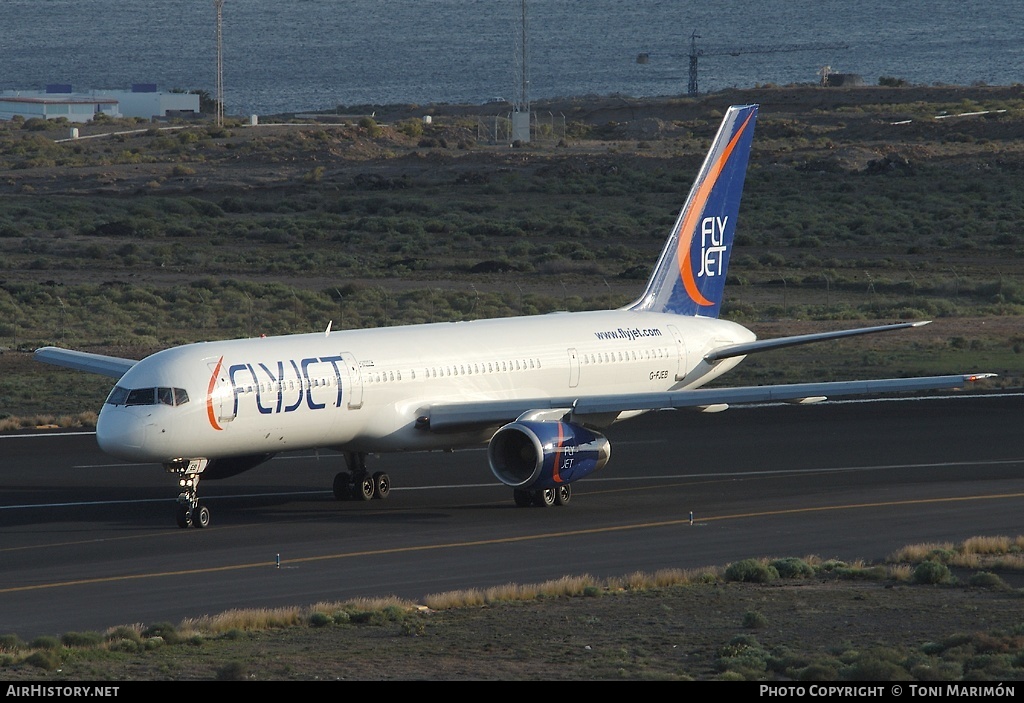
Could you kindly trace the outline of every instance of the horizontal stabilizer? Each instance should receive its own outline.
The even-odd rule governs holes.
[[[704,359],[709,362],[766,351],[805,344],[867,334],[892,331],[923,326],[931,321],[920,321],[911,323],[903,323],[793,336],[762,340],[722,347],[705,354]]]
[[[44,347],[34,351],[34,359],[44,363],[102,375],[119,379],[125,373],[136,364],[136,360],[52,347]]]

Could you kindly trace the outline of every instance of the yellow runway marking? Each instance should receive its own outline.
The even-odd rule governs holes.
[[[628,531],[633,530],[690,525],[689,516],[680,519],[529,535],[438,544],[368,550],[297,558],[282,561],[281,566],[372,556],[527,542],[557,538]],[[1024,497],[1024,493],[888,501],[774,510],[701,517],[699,522],[704,523],[807,513],[887,507],[1011,499]],[[0,589],[0,594],[36,590],[178,576],[217,573],[260,568],[276,568],[276,561],[261,561],[232,565],[128,575],[100,577]]]

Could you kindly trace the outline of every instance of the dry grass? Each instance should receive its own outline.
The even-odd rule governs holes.
[[[95,428],[98,414],[91,411],[85,411],[74,414],[54,415],[43,414],[21,417],[10,416],[0,419],[0,432],[29,429],[70,428]]]
[[[277,609],[243,609],[231,610],[218,614],[184,620],[178,630],[184,634],[194,633],[209,634],[217,634],[236,630],[249,631],[302,625],[304,610],[296,605]]]
[[[996,569],[1006,571],[1024,571],[1024,537],[992,536],[979,536],[970,538],[958,545],[949,542],[908,545],[893,553],[888,557],[887,562],[891,564],[914,564],[929,560],[938,561],[949,566],[975,570],[982,569]]]
[[[1020,536],[1013,538],[1005,536],[993,536],[989,537],[973,537],[965,540],[962,546],[962,551],[966,554],[974,554],[985,555],[1019,553],[1024,551],[1024,537]]]
[[[285,679],[504,680],[587,679],[686,680],[783,678],[796,681],[810,671],[821,680],[859,679],[881,665],[869,656],[882,642],[892,657],[881,664],[909,680],[956,680],[985,675],[1016,680],[1022,669],[1020,592],[989,571],[940,589],[917,585],[914,562],[935,561],[937,555],[1015,563],[1024,537],[974,537],[960,544],[928,543],[901,548],[885,565],[821,558],[743,560],[762,565],[801,561],[810,568],[793,577],[775,579],[771,585],[728,581],[724,567],[636,572],[602,581],[589,575],[569,576],[536,584],[515,584],[430,595],[420,604],[392,597],[319,602],[307,607],[237,610],[183,621],[179,626],[126,624],[102,633],[70,633],[25,644],[10,636],[0,637],[0,679],[28,681],[43,677],[71,680]],[[556,639],[565,657],[522,656],[551,647]],[[980,649],[997,640],[1003,653],[996,660]],[[1000,623],[1003,631],[977,632],[978,622]],[[739,627],[745,630],[742,652],[734,647]],[[757,643],[748,630],[757,629]]]

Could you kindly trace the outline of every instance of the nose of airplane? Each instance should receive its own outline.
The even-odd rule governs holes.
[[[103,451],[113,456],[126,459],[140,459],[144,447],[147,421],[132,411],[113,406],[105,406],[98,417],[96,428],[97,443]]]

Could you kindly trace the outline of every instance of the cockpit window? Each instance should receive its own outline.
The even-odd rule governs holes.
[[[115,386],[109,395],[106,402],[112,405],[124,405],[128,394],[128,390],[120,386]]]
[[[107,404],[129,406],[139,406],[161,404],[173,406],[179,406],[188,402],[189,398],[184,388],[152,388],[128,389],[116,385],[108,397]]]
[[[142,405],[149,405],[154,404],[155,388],[145,388],[143,389],[134,389],[129,391],[125,404],[129,406]]]

